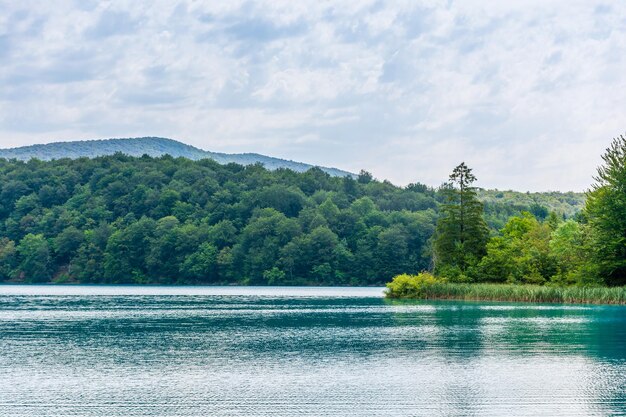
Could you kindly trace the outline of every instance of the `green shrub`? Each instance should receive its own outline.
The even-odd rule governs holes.
[[[425,296],[427,292],[427,288],[439,283],[446,281],[443,279],[439,279],[427,272],[422,272],[417,275],[402,274],[395,276],[391,282],[386,284],[386,295],[391,298],[421,298]]]

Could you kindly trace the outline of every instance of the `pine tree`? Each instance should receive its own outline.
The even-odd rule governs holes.
[[[600,277],[609,285],[626,285],[626,138],[622,135],[613,140],[610,146],[602,157],[604,164],[597,169],[596,183],[588,194],[585,210],[592,233],[593,262]]]
[[[449,178],[449,182],[444,184],[441,190],[445,200],[441,207],[441,214],[437,224],[434,243],[434,255],[435,269],[440,272],[453,269],[464,273],[468,267],[476,263],[484,256],[489,235],[489,231],[486,223],[483,218],[483,204],[477,199],[476,188],[471,185],[477,180],[469,167],[463,162],[455,168]]]

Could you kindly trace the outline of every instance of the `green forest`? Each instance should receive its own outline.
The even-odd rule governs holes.
[[[529,299],[545,301],[566,301],[626,303],[626,270],[626,137],[620,136],[613,141],[602,157],[604,163],[599,168],[583,209],[572,218],[564,219],[552,212],[545,216],[539,216],[527,211],[509,218],[497,234],[491,233],[483,215],[484,205],[478,198],[478,191],[473,184],[476,180],[471,168],[462,163],[455,168],[448,181],[440,190],[443,200],[440,205],[437,225],[432,239],[434,275],[426,272],[416,275],[403,274],[396,276],[388,286],[390,296],[404,297],[502,299]],[[602,291],[592,294],[581,291],[549,291],[542,289],[543,285],[558,287],[623,287],[614,291]],[[505,291],[492,285],[472,286],[454,284],[490,284],[494,283],[530,284],[535,286],[522,292],[512,287]]]
[[[401,187],[377,180],[364,170],[357,178],[332,176],[315,167],[301,174],[288,169],[267,170],[261,165],[220,164],[211,159],[193,160],[180,157],[131,157],[119,153],[111,156],[45,161],[34,159],[24,161],[0,159],[0,280],[11,282],[52,282],[154,284],[347,285],[378,285],[403,272],[427,270],[433,266],[431,244],[445,192],[417,183]],[[539,222],[549,217],[561,219],[573,216],[582,203],[579,195],[530,194],[481,190],[485,194],[486,218],[492,233],[512,215],[535,213],[525,221]]]

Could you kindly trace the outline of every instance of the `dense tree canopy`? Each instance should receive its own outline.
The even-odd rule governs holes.
[[[433,233],[437,214],[436,191],[419,184],[403,188],[375,180],[370,173],[363,172],[357,177],[333,177],[317,168],[301,173],[283,169],[269,171],[261,166],[221,165],[211,160],[194,161],[166,156],[136,158],[118,154],[94,159],[65,159],[47,162],[32,160],[28,162],[0,160],[0,279],[26,282],[69,281],[96,283],[136,283],[363,284],[382,284],[394,274],[405,270],[418,271],[429,266],[428,242]]]
[[[480,282],[501,282],[531,284],[570,285],[626,285],[626,137],[621,136],[613,141],[602,158],[605,163],[597,169],[596,183],[588,194],[585,209],[568,220],[538,204],[532,204],[526,212],[509,218],[500,231],[489,239],[483,254],[466,249],[466,244],[462,237],[463,223],[462,205],[463,179],[469,185],[474,178],[462,163],[450,178],[460,186],[447,188],[447,201],[441,208],[442,214],[438,223],[434,248],[437,261],[442,263],[436,271],[446,279]]]
[[[394,275],[406,272],[415,273],[431,267],[432,239],[441,206],[444,219],[460,215],[466,220],[476,216],[480,206],[465,172],[463,193],[452,193],[449,187],[434,190],[418,182],[401,188],[378,180],[364,170],[358,176],[333,177],[317,168],[301,173],[285,169],[270,171],[258,165],[219,164],[212,160],[193,161],[185,158],[159,157],[133,157],[117,154],[93,159],[83,158],[25,162],[0,159],[0,280],[19,282],[79,282],[90,283],[309,284],[371,285],[384,283]],[[535,217],[545,216],[545,207],[574,207],[577,202],[564,195],[502,193],[479,190],[496,210],[487,215],[492,224],[504,224],[509,217],[534,208]],[[478,259],[486,250],[475,242],[477,230],[482,243],[485,236],[484,223],[467,224],[461,230],[463,254],[456,245],[447,256],[461,256],[463,269],[468,269],[466,253]],[[555,217],[557,222],[572,211],[563,210]],[[463,211],[458,208],[462,196]]]

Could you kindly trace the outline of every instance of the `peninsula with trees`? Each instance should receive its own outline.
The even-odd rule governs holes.
[[[483,215],[483,204],[478,200],[473,171],[463,163],[456,167],[441,191],[446,198],[440,206],[437,224],[433,237],[433,270],[415,275],[399,274],[389,283],[387,293],[391,298],[411,298],[520,301],[604,303],[626,304],[626,203],[626,137],[622,136],[614,139],[602,157],[604,164],[598,168],[594,186],[588,193],[584,209],[574,218],[563,220],[553,212],[542,221],[528,211],[510,218],[500,231],[490,236]]]

